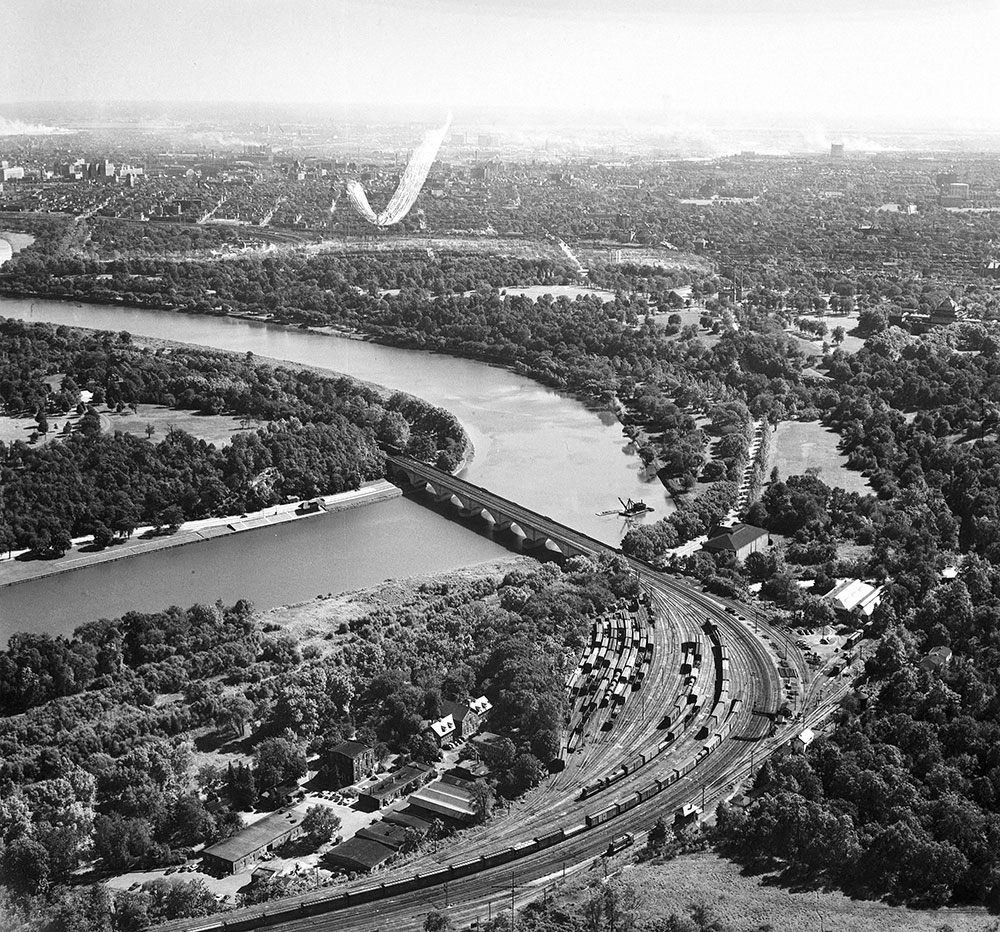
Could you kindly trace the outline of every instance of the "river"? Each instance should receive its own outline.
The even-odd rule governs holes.
[[[278,358],[331,369],[414,394],[452,411],[470,433],[476,452],[464,478],[614,545],[626,529],[623,519],[595,514],[617,505],[617,496],[645,499],[655,510],[649,521],[673,510],[668,495],[656,479],[649,481],[615,418],[511,372],[475,361],[333,337],[250,321],[37,299],[0,298],[0,316],[119,331]],[[261,608],[373,584],[386,578],[438,571],[506,554],[502,546],[409,500],[396,500],[337,515],[194,545],[0,589],[0,644],[14,630],[66,631],[89,618],[113,616],[131,608],[150,610],[168,605],[249,597]]]

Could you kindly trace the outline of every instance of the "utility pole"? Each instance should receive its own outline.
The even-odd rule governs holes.
[[[514,932],[515,912],[515,896],[514,873],[512,870],[511,879],[510,923],[511,932]]]

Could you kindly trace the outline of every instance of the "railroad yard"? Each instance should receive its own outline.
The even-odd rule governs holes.
[[[823,721],[849,686],[846,680],[826,678],[826,668],[811,668],[791,634],[749,619],[750,609],[707,595],[690,581],[653,571],[640,561],[630,561],[641,583],[641,599],[621,604],[594,626],[590,645],[566,683],[571,699],[563,769],[547,777],[539,787],[484,824],[464,830],[427,851],[378,874],[284,900],[200,920],[183,920],[162,927],[170,932],[268,927],[286,930],[379,928],[420,929],[428,909],[444,910],[459,929],[536,898],[568,876],[608,868],[607,848],[612,838],[628,831],[640,838],[658,816],[672,817],[676,810],[709,816],[717,803],[729,797],[764,759],[800,731]],[[793,714],[783,719],[776,713],[786,704]]]

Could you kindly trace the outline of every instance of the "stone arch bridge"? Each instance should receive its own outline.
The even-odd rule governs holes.
[[[463,517],[480,518],[493,525],[495,530],[508,531],[522,539],[526,546],[543,548],[566,557],[578,555],[594,556],[600,553],[616,553],[612,547],[494,493],[406,455],[388,455],[386,459],[389,477],[407,491],[424,490],[439,502],[449,502],[458,509]]]

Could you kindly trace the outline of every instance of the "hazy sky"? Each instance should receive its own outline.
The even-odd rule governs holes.
[[[656,112],[807,114],[822,118],[850,116],[951,117],[974,123],[994,121],[996,93],[1000,90],[1000,57],[993,47],[1000,32],[1000,0],[686,0],[238,0],[6,0],[0,22],[0,102],[55,100],[220,100],[360,104],[371,102],[457,108],[477,104]]]

